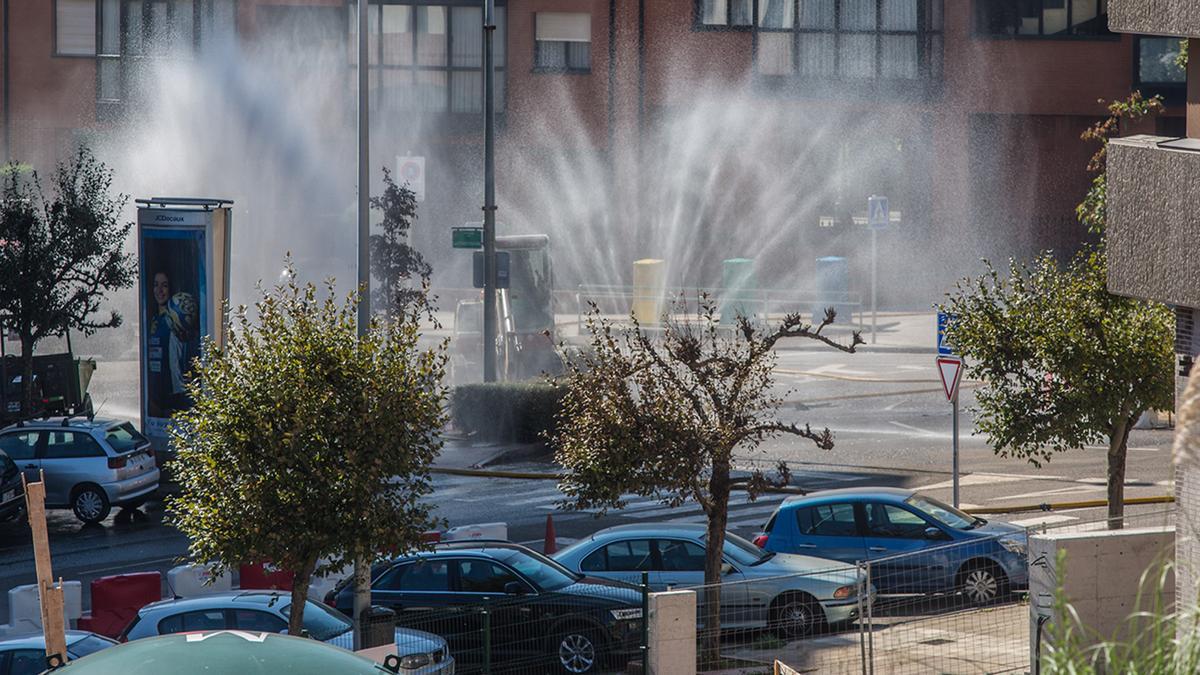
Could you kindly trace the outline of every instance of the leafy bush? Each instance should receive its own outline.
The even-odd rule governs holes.
[[[525,443],[542,442],[555,431],[555,418],[561,408],[564,389],[545,381],[516,383],[480,383],[457,386],[450,396],[452,422],[459,430],[486,440]]]

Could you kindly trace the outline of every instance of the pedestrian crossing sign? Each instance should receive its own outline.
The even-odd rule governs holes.
[[[872,229],[884,229],[888,227],[890,217],[889,204],[888,198],[884,196],[873,196],[868,199],[868,226]]]

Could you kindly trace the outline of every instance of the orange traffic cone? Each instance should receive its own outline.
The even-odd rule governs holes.
[[[552,518],[552,514],[548,514],[546,524],[544,547],[543,551],[547,556],[557,552],[556,534]]]

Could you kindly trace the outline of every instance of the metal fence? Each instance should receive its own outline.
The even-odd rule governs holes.
[[[806,574],[720,583],[720,631],[705,627],[704,603],[712,586],[687,587],[697,593],[698,661],[699,669],[749,673],[769,672],[775,659],[800,672],[864,674],[885,673],[1024,673],[1030,669],[1030,612],[1027,595],[1028,560],[1022,543],[1029,533],[1094,531],[1107,528],[1106,520],[1056,522],[1027,528],[1024,533],[1000,534],[875,557],[850,566],[822,568]],[[1173,509],[1125,516],[1125,528],[1172,525]],[[852,583],[855,571],[862,588],[872,588],[873,594],[859,592],[852,597],[832,598],[834,591]],[[902,541],[926,543],[923,532],[896,532],[897,547]]]

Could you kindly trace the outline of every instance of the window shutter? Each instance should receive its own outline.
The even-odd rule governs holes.
[[[96,44],[96,0],[56,0],[56,21],[57,53],[61,55],[94,55]]]
[[[591,42],[591,14],[584,13],[538,12],[536,16],[536,40],[541,41],[574,42]]]

